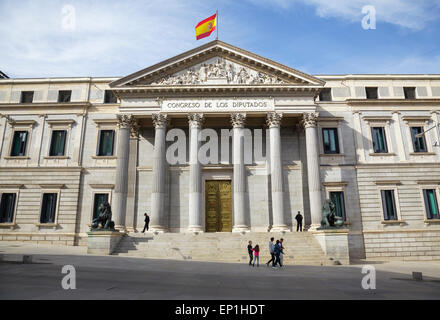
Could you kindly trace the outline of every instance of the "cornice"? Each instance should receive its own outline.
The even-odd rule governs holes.
[[[435,104],[440,105],[440,99],[437,99],[434,98],[430,99],[413,99],[409,100],[405,99],[348,99],[344,101],[349,105],[388,105],[386,106],[393,105],[425,105],[429,104],[430,105]]]
[[[51,102],[47,102],[25,103],[0,103],[0,108],[17,108],[15,109],[24,108],[36,108],[40,107],[57,108],[64,108],[81,107],[85,107],[87,108],[91,106],[91,103],[87,101],[83,101],[85,102],[71,102],[65,103]]]

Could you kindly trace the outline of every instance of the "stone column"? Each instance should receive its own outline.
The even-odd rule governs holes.
[[[273,218],[273,225],[271,231],[277,232],[284,231],[288,231],[289,229],[285,223],[283,195],[283,174],[281,154],[281,146],[280,127],[282,116],[282,114],[273,112],[267,115],[267,125],[269,129],[270,139],[270,161],[271,183],[272,206]]]
[[[127,201],[128,162],[129,158],[130,128],[134,121],[133,115],[118,115],[117,149],[116,154],[117,158],[115,186],[112,213],[112,219],[114,220],[116,228],[123,230],[125,230],[126,200]]]
[[[137,156],[138,152],[139,132],[140,128],[138,123],[134,122],[131,127],[130,143],[129,150],[130,155],[129,158],[128,171],[128,175],[127,182],[128,180],[127,193],[126,218],[126,227],[127,231],[132,232],[136,232],[136,208],[135,199],[137,180],[137,170],[136,170],[138,162]]]
[[[246,204],[245,200],[246,186],[246,172],[244,160],[244,126],[247,114],[237,113],[235,114],[231,114],[231,121],[233,128],[233,201],[234,219],[233,232],[249,231],[249,228],[246,222]]]
[[[189,189],[189,219],[188,232],[203,232],[202,219],[201,212],[202,214],[202,167],[198,159],[198,153],[200,145],[200,142],[198,138],[202,125],[204,119],[203,114],[188,114],[189,126],[189,162],[190,166]]]
[[[157,113],[152,115],[154,127],[155,127],[155,138],[153,156],[153,172],[152,183],[151,204],[150,227],[150,231],[164,232],[168,229],[165,225],[165,183],[166,161],[166,128],[168,119],[166,114]]]
[[[309,229],[315,230],[320,227],[322,212],[321,184],[320,179],[320,170],[319,147],[317,124],[317,121],[319,114],[318,112],[313,112],[303,114],[303,123],[305,128],[306,136],[307,169],[308,173],[308,181],[309,195],[311,218],[312,223]]]

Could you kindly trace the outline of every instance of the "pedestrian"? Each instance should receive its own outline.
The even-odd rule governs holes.
[[[272,238],[274,237],[270,238],[269,245],[269,250],[271,257],[271,258],[266,264],[268,268],[270,262],[272,262],[272,266],[274,266],[275,261],[274,248],[274,242],[273,244],[274,238]]]
[[[297,222],[297,233],[300,230],[302,233],[302,223],[303,217],[300,213],[300,211],[298,211],[298,213],[295,217],[295,218]]]
[[[253,258],[253,254],[252,241],[249,241],[248,247],[247,247],[250,260],[249,261],[249,265],[252,265]]]
[[[145,231],[145,228],[148,232],[149,228],[149,225],[150,219],[147,213],[144,213],[145,219],[144,218],[145,223],[142,233],[146,232]]]
[[[259,267],[259,257],[260,249],[258,243],[254,248],[253,250],[254,254],[253,268],[254,266],[255,268],[255,261],[257,261],[257,267]]]
[[[284,265],[283,259],[284,253],[284,248],[283,243],[284,239],[282,237],[280,240],[280,261],[281,265]]]
[[[279,264],[281,268],[282,266],[282,264],[280,260],[281,248],[280,241],[278,240],[276,240],[276,243],[274,247],[274,253],[276,258],[275,263],[272,267],[272,268],[276,268],[276,265]]]

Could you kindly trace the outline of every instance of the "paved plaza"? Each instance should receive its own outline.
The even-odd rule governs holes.
[[[362,279],[365,275],[361,273],[363,262],[348,266],[287,266],[281,269],[268,268],[264,265],[253,268],[245,264],[213,263],[190,261],[157,260],[111,256],[85,255],[85,248],[77,247],[52,247],[15,245],[1,243],[0,248],[2,259],[0,266],[0,299],[220,299],[248,299],[253,300],[266,299],[437,299],[440,295],[440,262],[387,262],[369,261],[364,263],[376,267],[376,290],[363,290],[361,284]],[[76,271],[76,290],[63,290],[61,283],[66,275],[61,273],[63,265],[73,265]],[[423,272],[423,281],[412,280],[412,271]],[[22,263],[25,254],[32,254],[32,263]]]

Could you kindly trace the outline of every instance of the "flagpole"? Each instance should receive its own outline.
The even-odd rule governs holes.
[[[216,11],[216,21],[217,19],[216,24],[216,29],[217,31],[216,36],[216,40],[218,40],[218,26],[219,22],[218,17],[218,8]]]

